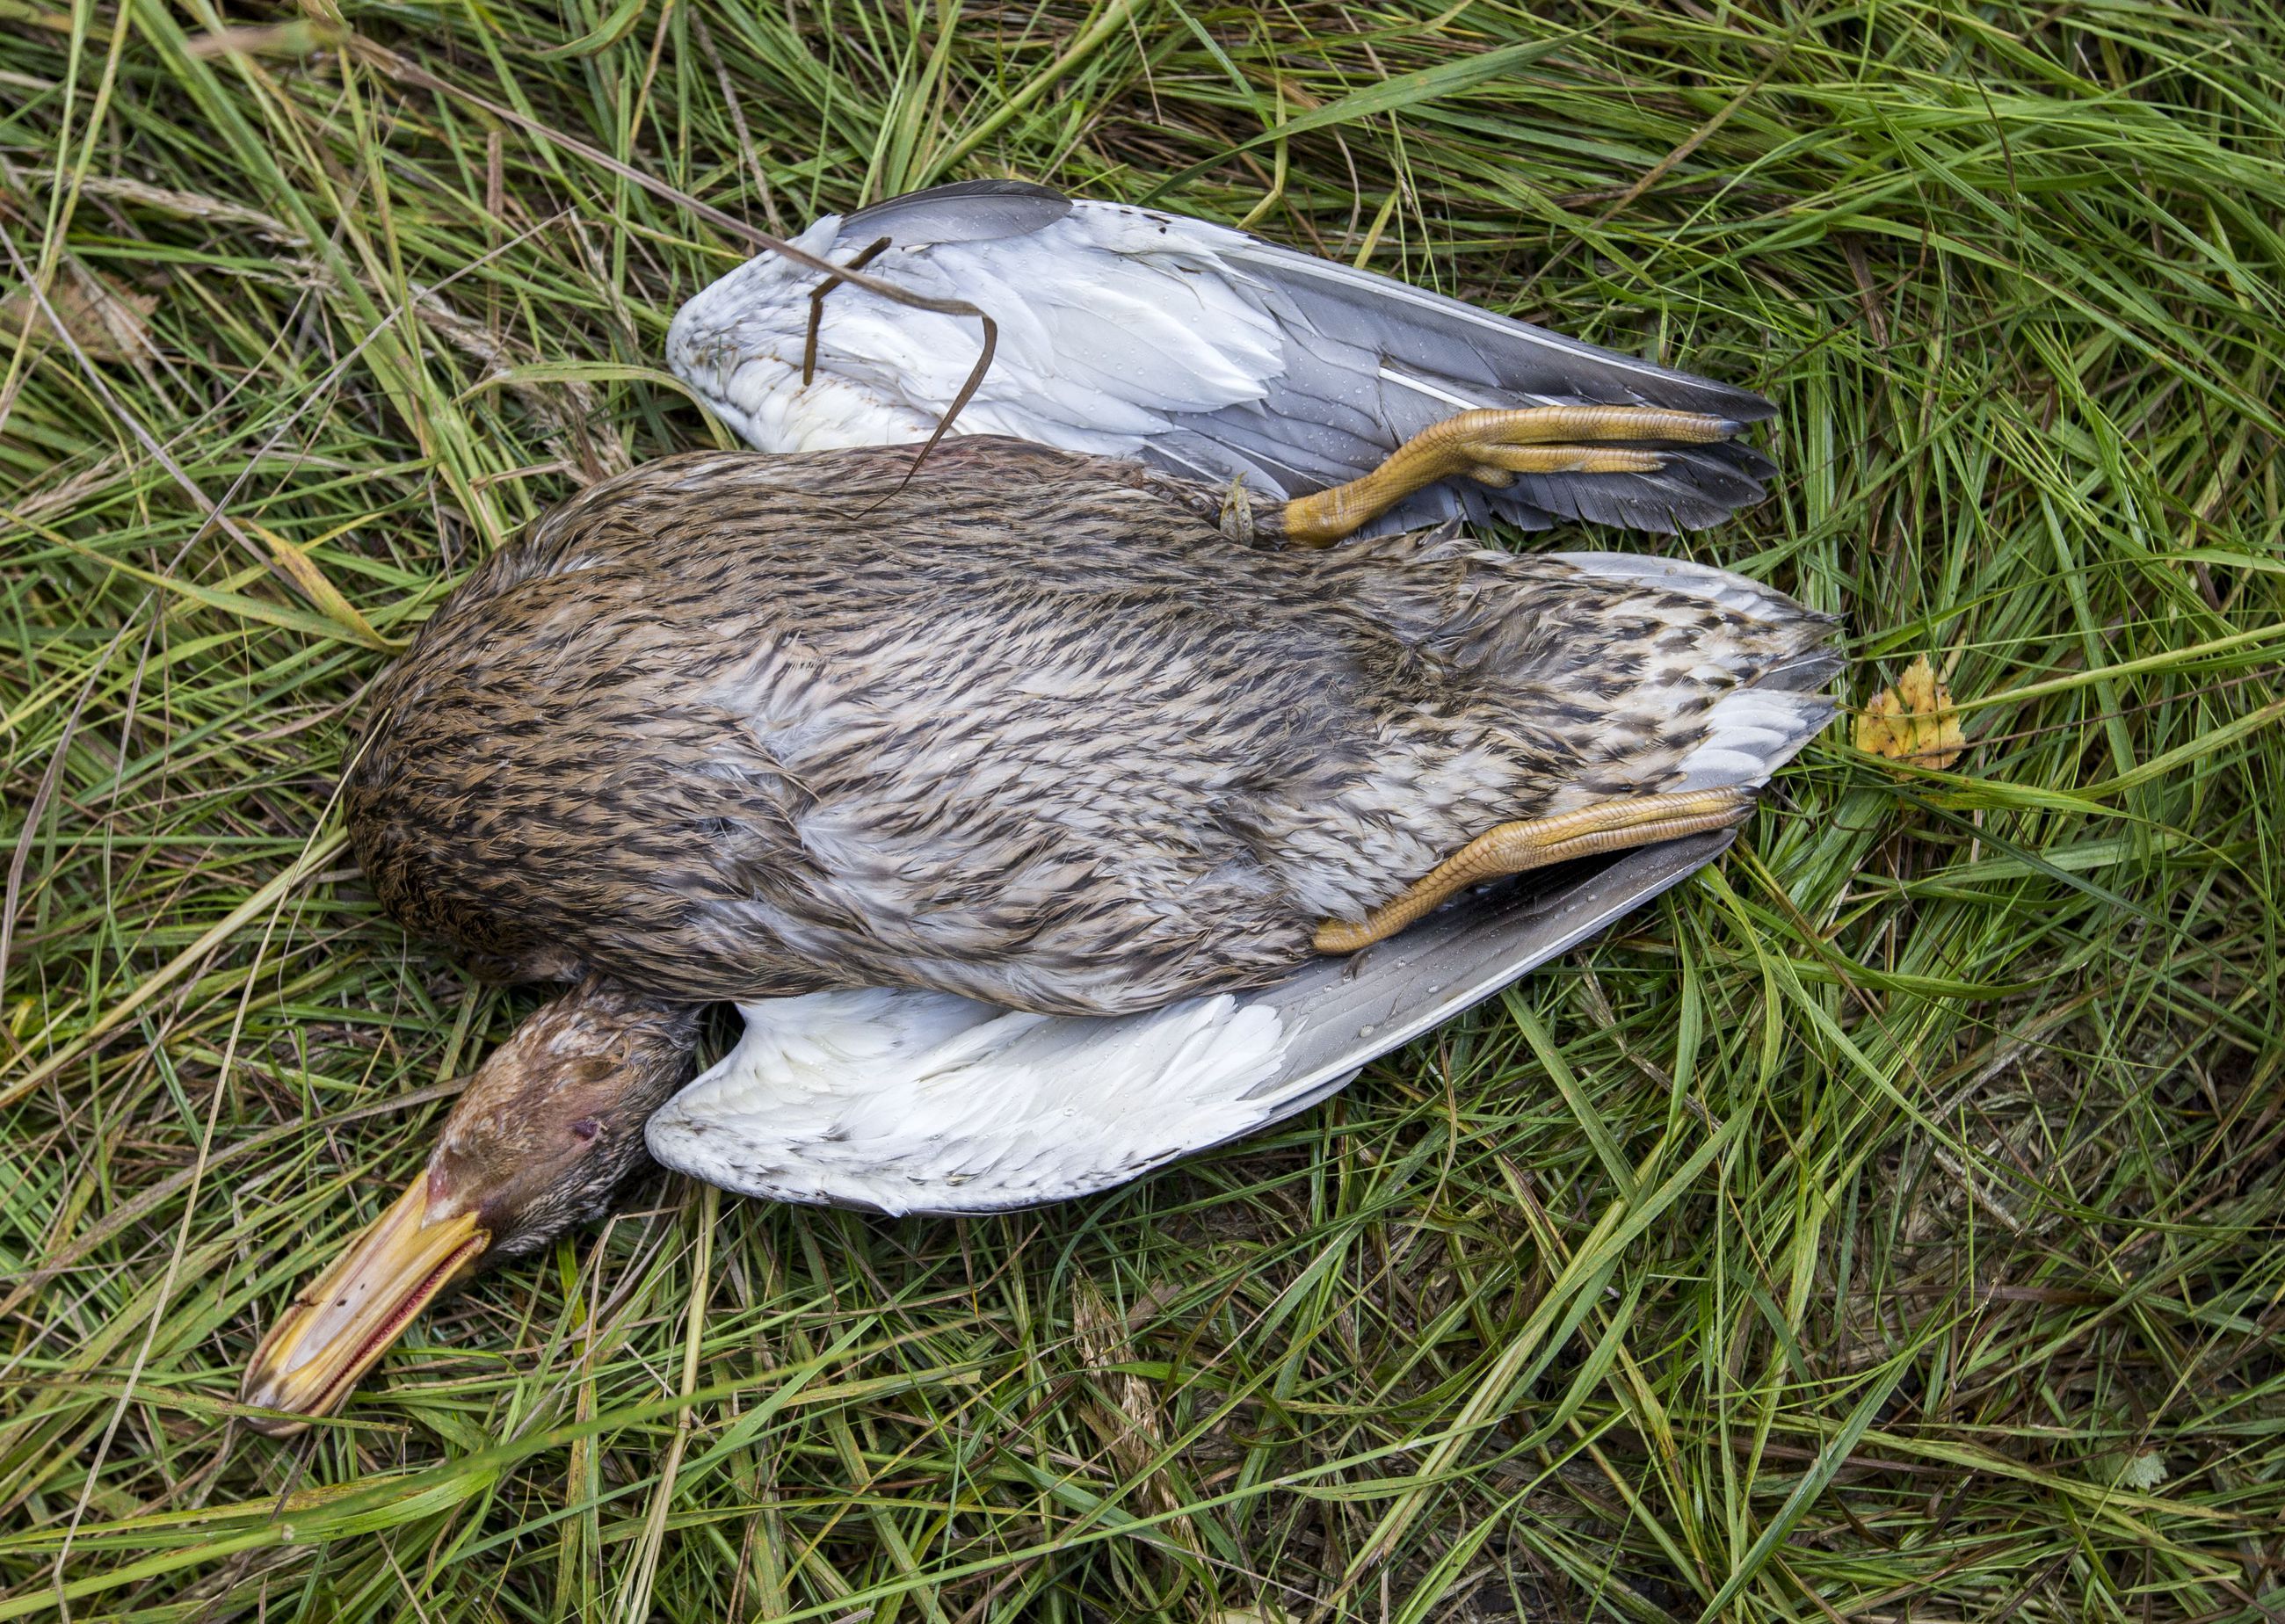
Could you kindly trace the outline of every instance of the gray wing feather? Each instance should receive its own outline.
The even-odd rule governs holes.
[[[1268,1007],[1296,1036],[1282,1055],[1276,1072],[1248,1093],[1269,1106],[1238,1138],[1307,1110],[1345,1087],[1365,1066],[1476,1005],[1690,877],[1731,845],[1736,832],[1725,829],[1662,843],[1490,887],[1458,899],[1399,935],[1345,960],[1316,959],[1287,982],[1244,996],[1248,1003]],[[1000,1210],[1036,1202],[970,1203],[938,1198],[915,1210],[952,1213]],[[1119,1169],[1112,1175],[1076,1181],[1056,1198],[1088,1194],[1126,1182],[1140,1170]],[[1221,1140],[1188,1146],[1186,1154],[1210,1149]],[[1059,1017],[1076,1027],[1084,1017]]]
[[[1772,405],[1755,394],[1594,346],[1377,275],[1256,240],[1222,255],[1234,272],[1254,280],[1286,333],[1288,366],[1262,401],[1175,419],[1175,432],[1148,449],[1158,459],[1180,470],[1264,480],[1284,495],[1299,494],[1366,474],[1401,442],[1461,408],[1584,403],[1639,404],[1706,412],[1746,422],[1771,417]],[[1504,490],[1436,488],[1400,506],[1374,528],[1386,530],[1495,514],[1528,529],[1575,520],[1661,532],[1704,527],[1760,498],[1775,466],[1754,448],[1732,441],[1710,446],[1661,447],[1666,466],[1654,475],[1522,475]]]
[[[905,247],[999,239],[1033,234],[1068,215],[1074,205],[1069,198],[1049,187],[1015,180],[983,180],[952,184],[886,200],[852,212],[843,220],[840,240],[860,247],[883,235]]]
[[[1049,187],[1009,179],[949,184],[870,205],[840,222],[834,247],[852,252],[883,236],[903,249],[1009,241],[1045,233],[1041,273],[1073,274],[1070,238],[1051,230],[1080,210],[1138,216],[1170,228],[1190,259],[1174,278],[1213,277],[1268,317],[1277,328],[1280,370],[1262,379],[1262,396],[1217,408],[1161,413],[1166,427],[1137,440],[1136,453],[1172,471],[1219,484],[1242,476],[1257,496],[1276,501],[1364,475],[1408,437],[1464,409],[1559,404],[1623,404],[1702,412],[1747,423],[1769,418],[1775,409],[1758,396],[1533,326],[1369,271],[1360,271],[1203,223],[1066,196]],[[1775,467],[1760,452],[1734,440],[1709,446],[1656,446],[1665,461],[1653,474],[1519,475],[1507,488],[1446,485],[1419,494],[1376,522],[1369,533],[1497,516],[1530,530],[1576,520],[1661,532],[1706,526],[1760,498]],[[701,365],[676,356],[675,365],[703,389],[724,342],[735,353],[739,294],[734,272],[717,287],[734,290],[724,311],[709,310],[697,323],[726,324]],[[677,318],[683,325],[716,290],[708,290]]]
[[[1733,843],[1735,831],[1724,830],[1684,838],[1496,885],[1464,897],[1400,934],[1347,959],[1315,961],[1290,980],[1249,997],[1273,1008],[1300,1036],[1285,1052],[1274,1086],[1308,1103],[1336,1089],[1361,1068],[1483,1000],[1695,874]]]
[[[1227,258],[1279,289],[1316,331],[1342,333],[1444,381],[1543,399],[1649,404],[1753,421],[1773,416],[1774,407],[1757,395],[1544,330],[1391,279],[1265,242],[1252,241]]]

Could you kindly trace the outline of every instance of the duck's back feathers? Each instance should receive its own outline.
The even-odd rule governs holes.
[[[350,774],[348,808],[360,859],[389,906],[496,969],[535,977],[601,971],[659,997],[747,1001],[834,986],[915,985],[1036,1012],[1119,1014],[1280,977],[1306,959],[1320,922],[1358,919],[1495,824],[1706,781],[1758,784],[1827,710],[1787,686],[1815,671],[1830,624],[1777,593],[1719,572],[1488,552],[1452,533],[1390,537],[1319,553],[1236,545],[1213,528],[1214,493],[1122,463],[973,436],[945,445],[906,486],[910,452],[890,449],[779,458],[710,452],[656,461],[585,493],[477,574],[376,692],[380,716]]]
[[[843,263],[886,236],[867,271],[931,297],[964,300],[993,315],[1001,335],[992,371],[956,425],[962,432],[1006,434],[1069,450],[1134,457],[1218,484],[1241,475],[1258,496],[1283,499],[1363,475],[1409,435],[1465,408],[1585,403],[1645,404],[1759,421],[1772,409],[1755,395],[1574,340],[1375,274],[1319,259],[1189,216],[1082,199],[1020,182],[980,182],[938,188],[814,224],[799,246]],[[974,320],[914,310],[844,284],[824,301],[813,383],[800,379],[816,273],[767,255],[735,270],[685,304],[669,332],[669,363],[753,445],[781,451],[918,440],[929,434],[965,381],[981,338]],[[1383,532],[1494,514],[1532,529],[1575,519],[1655,531],[1700,528],[1759,498],[1772,465],[1749,446],[1670,446],[1657,473],[1525,475],[1504,490],[1443,486],[1412,498],[1375,524]]]

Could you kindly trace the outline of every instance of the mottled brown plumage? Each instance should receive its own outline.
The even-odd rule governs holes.
[[[1482,549],[1446,532],[1388,537],[1322,553],[1233,544],[1217,530],[1222,494],[1120,463],[978,436],[942,445],[907,486],[909,451],[686,455],[651,464],[585,491],[470,577],[375,694],[377,718],[349,781],[349,824],[364,867],[395,914],[508,979],[564,979],[593,971],[666,999],[758,999],[838,985],[920,985],[1029,1010],[1106,1014],[1274,977],[1304,957],[1320,920],[1357,918],[1492,824],[1666,788],[1722,694],[1816,648],[1825,628],[1810,616],[1755,621],[1709,599]]]

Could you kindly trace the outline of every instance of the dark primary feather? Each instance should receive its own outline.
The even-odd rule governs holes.
[[[347,784],[350,833],[386,905],[501,977],[603,975],[658,998],[750,1000],[833,986],[929,986],[1017,1008],[1083,1014],[1146,1008],[1206,989],[1263,983],[1299,963],[1321,918],[1357,916],[1497,821],[1667,786],[1708,735],[1717,702],[1817,653],[1829,627],[1777,594],[1715,573],[1645,561],[1645,577],[1609,579],[1594,561],[1490,553],[1449,534],[1390,537],[1322,553],[1236,545],[1217,531],[1218,493],[1125,463],[980,435],[946,443],[901,490],[911,452],[895,448],[785,456],[702,453],[661,459],[586,490],[472,575],[375,691],[375,719]]]
[[[1696,411],[1751,423],[1770,418],[1775,409],[1759,396],[1600,348],[1375,274],[1255,239],[1227,258],[1263,286],[1289,335],[1288,365],[1264,399],[1177,420],[1181,431],[1150,447],[1167,464],[1209,475],[1229,474],[1217,451],[1226,447],[1277,472],[1296,490],[1317,490],[1370,472],[1396,444],[1463,408],[1617,403]],[[1382,529],[1410,529],[1448,518],[1503,518],[1531,530],[1574,520],[1658,533],[1705,527],[1759,499],[1775,465],[1752,446],[1735,440],[1710,445],[1661,448],[1667,466],[1655,475],[1524,475],[1505,490],[1454,484],[1422,492],[1383,520]]]

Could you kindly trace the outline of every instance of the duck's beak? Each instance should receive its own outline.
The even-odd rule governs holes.
[[[429,1302],[472,1272],[493,1240],[472,1211],[432,1216],[432,1177],[425,1172],[381,1218],[356,1238],[328,1268],[303,1290],[257,1347],[239,1391],[243,1403],[287,1415],[248,1418],[248,1425],[271,1438],[290,1438],[308,1424],[291,1416],[315,1417],[332,1412]]]

